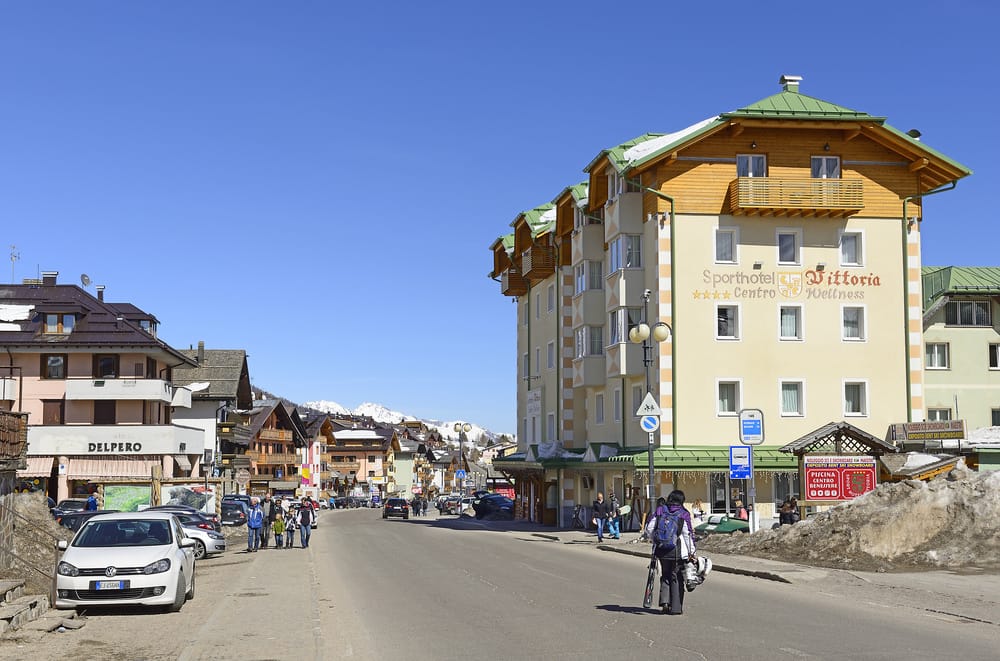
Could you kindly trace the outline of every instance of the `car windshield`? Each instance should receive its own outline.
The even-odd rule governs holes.
[[[120,520],[90,521],[73,540],[73,546],[87,548],[112,547],[147,546],[165,545],[171,543],[171,537],[169,521],[165,520],[142,520],[134,519]]]

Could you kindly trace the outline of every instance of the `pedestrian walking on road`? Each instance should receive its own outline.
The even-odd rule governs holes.
[[[251,506],[247,520],[248,533],[247,548],[247,552],[255,552],[259,549],[261,541],[261,529],[264,524],[264,513],[260,506],[259,498],[251,497]]]
[[[695,561],[695,548],[693,527],[690,514],[684,507],[685,495],[682,490],[673,490],[666,499],[658,498],[654,517],[650,518],[645,531],[648,538],[654,540],[654,553],[659,560],[661,572],[659,598],[659,604],[664,613],[674,615],[682,615],[685,589],[685,570],[687,563]],[[662,535],[664,530],[670,530],[672,535],[677,535],[673,540],[657,539]]]
[[[261,547],[267,549],[269,544],[271,530],[275,517],[275,508],[270,493],[265,495],[264,499],[261,503],[261,508],[264,515],[264,524],[261,530],[262,539],[261,542]]]
[[[315,514],[307,496],[303,501],[299,509],[297,522],[299,529],[302,548],[308,548],[311,535],[311,527]]]
[[[290,508],[284,512],[283,518],[285,526],[285,530],[286,534],[285,539],[285,548],[294,548],[294,535],[296,528],[296,512]]]
[[[610,512],[608,520],[608,537],[614,539],[620,539],[620,507],[619,502],[615,493],[612,493],[610,497]]]
[[[593,509],[592,513],[594,522],[597,528],[597,537],[599,542],[603,542],[603,536],[605,523],[609,516],[611,511],[610,505],[604,500],[604,496],[602,492],[598,492],[597,498],[593,503]]]
[[[283,536],[285,529],[284,518],[279,515],[275,519],[272,525],[273,531],[274,532],[276,548],[279,549],[283,548]]]

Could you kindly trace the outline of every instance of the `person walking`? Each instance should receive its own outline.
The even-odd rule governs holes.
[[[269,546],[270,534],[274,519],[274,504],[269,492],[264,497],[260,504],[264,517],[264,524],[261,530],[261,547],[265,549]]]
[[[251,507],[247,519],[248,536],[247,545],[248,543],[247,552],[255,552],[259,549],[261,541],[261,529],[264,524],[264,514],[258,497],[251,497]]]
[[[666,499],[658,498],[654,517],[650,518],[645,531],[648,538],[654,540],[654,553],[659,560],[661,572],[659,598],[659,604],[664,614],[679,615],[683,613],[685,570],[687,562],[695,562],[695,547],[693,527],[690,514],[684,507],[685,495],[682,490],[673,490]],[[677,535],[674,540],[657,540],[658,531],[661,535],[665,529]]]
[[[594,522],[597,528],[597,537],[599,542],[603,542],[604,525],[609,516],[611,509],[609,504],[605,502],[603,493],[598,491],[597,498],[593,503],[593,516]]]
[[[610,499],[610,514],[608,520],[608,536],[612,539],[620,539],[620,505],[616,493],[612,492]]]
[[[85,511],[96,511],[98,508],[98,504],[96,495],[96,491],[91,491],[87,499],[85,507]]]
[[[285,530],[286,534],[285,539],[285,548],[294,548],[294,533],[296,529],[296,513],[291,507],[283,512],[283,518],[285,526]]]
[[[309,501],[308,497],[302,499],[298,514],[297,524],[299,528],[301,544],[302,548],[308,548],[311,535],[311,527],[315,514]]]
[[[275,539],[276,549],[279,549],[283,548],[283,536],[285,529],[284,518],[279,515],[275,519],[272,525]]]

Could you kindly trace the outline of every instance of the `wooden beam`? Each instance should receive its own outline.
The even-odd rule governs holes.
[[[844,132],[844,141],[848,142],[861,135],[861,128],[855,128],[855,129]]]
[[[922,169],[929,165],[929,159],[925,158],[919,158],[909,164],[908,169],[911,173]]]
[[[745,127],[742,123],[734,122],[730,124],[729,129],[730,137],[735,138],[745,131]]]

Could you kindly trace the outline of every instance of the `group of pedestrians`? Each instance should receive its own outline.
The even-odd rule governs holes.
[[[270,538],[273,531],[275,543],[274,548],[294,548],[294,531],[298,530],[302,548],[308,548],[311,535],[312,524],[315,520],[316,505],[309,496],[303,497],[298,509],[291,507],[291,500],[283,502],[281,498],[272,499],[271,494],[266,494],[263,500],[255,496],[251,498],[251,505],[247,520],[248,533],[247,552],[255,552],[262,548],[266,549],[270,547]]]
[[[621,509],[616,493],[612,493],[610,502],[605,501],[603,493],[599,492],[592,508],[593,516],[592,523],[596,526],[598,542],[602,542],[604,538],[604,534],[605,524],[607,527],[608,537],[611,539],[620,539],[620,531]]]
[[[419,497],[416,497],[412,499],[410,504],[412,512],[414,516],[422,516],[426,514],[428,508],[428,504],[427,500]]]

